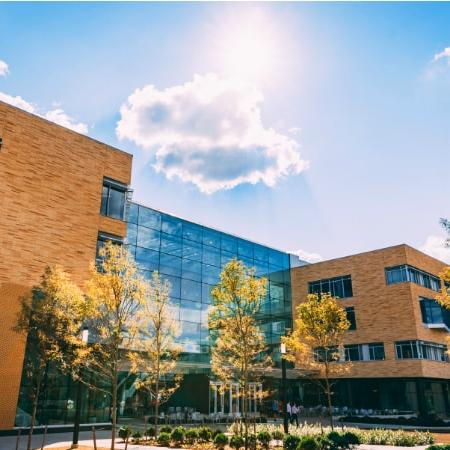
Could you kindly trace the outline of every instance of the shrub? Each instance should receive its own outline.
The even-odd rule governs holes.
[[[197,429],[195,428],[191,428],[193,429],[188,429],[185,434],[185,439],[188,444],[192,444],[196,442],[199,438],[199,434]]]
[[[172,431],[172,427],[168,425],[165,425],[161,427],[159,431],[161,432],[159,433],[166,433],[170,434]]]
[[[351,432],[350,433],[349,431],[344,433],[342,437],[346,448],[350,448],[353,446],[361,444],[361,440],[357,433]]]
[[[228,443],[228,438],[224,433],[220,432],[215,436],[214,441],[214,445],[219,449],[223,449]]]
[[[346,448],[346,444],[344,440],[342,435],[335,431],[332,431],[328,433],[326,437],[330,444],[330,449],[332,450],[336,450]]]
[[[284,433],[280,430],[276,430],[272,432],[272,438],[275,440],[279,441],[283,440],[284,436]]]
[[[317,440],[313,437],[309,436],[304,436],[300,441],[297,447],[298,450],[319,450],[320,446]]]
[[[131,436],[132,432],[131,428],[127,426],[123,426],[119,428],[118,433],[119,438],[120,438],[125,441],[127,438]]]
[[[426,448],[425,450],[450,450],[450,445],[440,444],[442,445],[432,445]]]
[[[260,431],[257,435],[257,439],[263,448],[267,450],[269,447],[272,436],[271,435],[268,431]]]
[[[141,432],[137,431],[132,434],[133,439],[136,439],[137,440],[141,438],[142,436]]]
[[[170,445],[170,434],[166,432],[161,432],[158,437],[157,440],[157,441],[160,446],[164,446],[166,447]]]
[[[214,428],[216,429],[211,430],[211,435],[213,442],[215,438],[218,434],[222,433],[220,429]]]
[[[283,442],[283,446],[285,450],[296,450],[301,439],[299,436],[289,435],[290,434],[286,435]]]
[[[240,435],[235,434],[235,435],[232,436],[230,441],[230,445],[233,449],[238,450],[242,447],[244,447],[245,443],[244,438]]]
[[[201,427],[198,432],[199,436],[199,439],[203,442],[209,442],[211,439],[212,434],[212,430],[208,427]]]
[[[145,431],[145,435],[149,437],[154,437],[155,435],[155,429],[154,427],[150,427]]]
[[[185,429],[182,427],[175,427],[170,435],[171,440],[175,442],[177,444],[182,444],[184,440],[185,434]]]
[[[247,442],[247,448],[251,449],[252,450],[256,449],[257,445],[257,438],[255,434],[248,434],[246,438]],[[245,438],[244,439],[245,441]]]

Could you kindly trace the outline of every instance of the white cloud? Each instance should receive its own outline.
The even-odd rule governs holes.
[[[450,248],[445,246],[446,237],[434,235],[427,236],[425,243],[418,249],[423,252],[433,257],[450,264]]]
[[[435,54],[433,59],[434,61],[438,61],[442,59],[446,59],[449,65],[450,63],[450,47],[446,47],[442,52]]]
[[[9,71],[9,67],[7,63],[5,61],[1,60],[0,61],[0,76],[4,76],[8,75]]]
[[[88,134],[88,127],[86,124],[79,122],[74,122],[74,119],[65,113],[61,108],[58,108],[47,112],[44,116],[47,120],[51,121],[65,127],[82,134]]]
[[[88,126],[85,124],[80,122],[76,122],[73,118],[66,114],[60,107],[46,112],[40,112],[38,108],[33,104],[25,100],[19,96],[13,96],[0,92],[0,101],[10,104],[26,111],[44,118],[50,121],[70,129],[79,133],[86,134],[88,133]]]
[[[22,97],[18,96],[11,96],[2,92],[0,92],[0,101],[10,104],[26,111],[31,113],[35,113],[35,107],[30,103],[23,99]]]
[[[323,261],[323,257],[320,254],[307,252],[303,250],[299,249],[299,250],[288,252],[294,255],[296,255],[302,260],[310,263],[314,263],[318,262]]]
[[[214,74],[195,75],[193,81],[159,91],[152,85],[147,85],[131,94],[121,108],[121,118],[117,125],[116,133],[120,139],[129,139],[155,156],[154,168],[170,179],[178,178],[184,182],[192,182],[202,192],[211,193],[224,189],[230,189],[240,184],[261,182],[273,187],[282,177],[299,173],[307,168],[307,162],[301,159],[298,142],[262,124],[260,107],[264,97],[255,86],[234,80],[221,78]]]

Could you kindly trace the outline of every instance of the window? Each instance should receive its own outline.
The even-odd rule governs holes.
[[[192,302],[201,302],[201,283],[194,281],[186,279],[182,279],[181,284],[181,298],[184,300],[188,300]]]
[[[204,228],[203,233],[203,244],[209,246],[220,248],[220,235],[219,233],[209,229]]]
[[[353,295],[351,275],[346,275],[333,278],[309,282],[309,293],[315,294],[330,293],[333,297],[344,298],[352,297]]]
[[[346,345],[344,346],[345,358],[346,361],[360,361],[385,360],[384,343],[368,343],[366,344],[360,344]]]
[[[170,235],[178,236],[182,237],[182,224],[181,220],[165,215],[162,215],[161,227],[161,231]]]
[[[370,360],[384,360],[385,358],[384,345],[383,343],[370,343],[372,344],[368,344],[369,350],[369,356]]]
[[[362,355],[360,353],[360,346],[358,345],[346,345],[345,348],[345,360],[348,361],[358,361],[362,359]]]
[[[121,237],[107,233],[103,232],[99,232],[98,234],[96,252],[96,259],[98,264],[100,261],[99,252],[100,250],[104,245],[107,241],[111,241],[114,244],[122,245],[123,244],[123,240]]]
[[[438,277],[411,266],[407,265],[399,265],[401,266],[390,267],[385,269],[386,281],[387,285],[396,284],[406,282],[411,282],[432,290],[438,292],[440,289],[440,281]]]
[[[349,331],[350,330],[356,330],[356,320],[354,307],[348,307],[344,309],[346,310],[347,319],[350,323]]]
[[[127,186],[119,182],[106,178],[104,178],[103,183],[102,195],[100,212],[102,215],[117,219],[124,220],[125,199],[127,190]]]
[[[314,349],[314,358],[315,360],[320,362],[329,361],[337,361],[340,359],[339,350],[335,347],[329,347],[327,348],[318,348]]]
[[[423,359],[448,362],[448,358],[446,352],[447,349],[445,345],[431,342],[414,340],[408,341],[399,341],[395,343],[397,359]]]

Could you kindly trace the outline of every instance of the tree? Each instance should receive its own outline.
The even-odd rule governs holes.
[[[256,316],[260,311],[262,300],[265,296],[267,282],[266,278],[255,278],[254,269],[249,269],[240,261],[233,259],[224,267],[218,284],[212,291],[213,304],[209,316],[209,324],[211,339],[212,370],[224,387],[231,382],[237,383],[239,387],[239,394],[242,398],[243,414],[245,429],[245,441],[247,449],[248,438],[248,420],[247,401],[250,395],[249,388],[249,382],[258,380],[263,371],[269,368],[272,360],[267,356],[265,340],[256,320]]]
[[[435,298],[438,303],[443,307],[450,310],[450,266],[446,266],[443,270],[439,275],[441,282],[441,289],[439,294]],[[450,221],[446,219],[440,219],[441,225],[446,229],[450,236]],[[445,245],[446,247],[450,247],[450,237],[446,240]],[[450,337],[446,338],[449,345],[450,343]],[[448,354],[450,354],[450,344],[449,346]]]
[[[27,445],[27,449],[31,450],[31,439],[35,425],[38,402],[42,392],[44,377],[50,363],[63,371],[68,371],[76,357],[78,348],[82,345],[80,333],[85,315],[85,301],[81,290],[59,266],[45,268],[40,284],[32,288],[30,295],[21,299],[21,309],[18,315],[15,331],[27,337],[27,351],[24,366],[24,375],[27,379],[30,390],[29,397],[32,403],[31,421]]]
[[[179,335],[179,323],[172,317],[170,309],[170,296],[171,284],[166,280],[162,281],[158,273],[154,272],[150,281],[148,282],[146,300],[140,313],[139,338],[135,347],[136,351],[130,352],[131,368],[132,373],[140,373],[142,377],[135,380],[136,387],[147,392],[153,400],[155,408],[155,436],[158,437],[158,423],[159,407],[161,403],[166,402],[181,384],[182,378],[181,374],[175,374],[176,365],[182,347],[176,343],[176,339]]]
[[[117,420],[118,383],[120,370],[124,368],[136,339],[139,324],[138,315],[140,308],[144,305],[146,286],[145,282],[141,276],[132,257],[126,248],[120,245],[116,245],[108,241],[99,251],[100,262],[97,266],[93,265],[91,277],[87,284],[87,298],[90,320],[90,335],[93,341],[82,354],[79,362],[92,372],[97,382],[89,387],[103,391],[111,396],[111,410],[112,434],[111,450],[114,450]]]
[[[287,336],[283,340],[290,352],[284,357],[300,366],[315,370],[317,378],[325,382],[320,384],[327,398],[328,408],[332,430],[334,426],[332,410],[332,377],[342,373],[349,369],[348,363],[338,362],[342,360],[342,352],[344,336],[350,325],[346,317],[345,309],[339,306],[335,298],[328,294],[311,294],[307,296],[307,301],[299,304],[296,309],[296,316],[294,322],[294,330]]]
[[[443,268],[443,271],[439,275],[441,282],[441,289],[440,293],[436,296],[436,300],[445,308],[450,309],[450,266]]]

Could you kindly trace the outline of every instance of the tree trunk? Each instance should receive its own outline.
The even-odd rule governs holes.
[[[111,450],[115,449],[116,426],[117,420],[117,386],[118,382],[117,375],[117,371],[114,367],[114,371],[112,387],[112,402],[111,419],[112,423],[111,432]]]
[[[31,446],[31,442],[35,424],[36,418],[37,408],[39,399],[42,380],[42,372],[40,372],[37,376],[35,396],[34,395],[32,406],[32,411],[30,427],[27,443],[27,450],[32,450]]]
[[[328,406],[328,413],[329,411],[331,429],[334,430],[333,412],[331,398],[331,389],[328,377],[325,378],[326,384],[326,390]]]
[[[159,379],[156,380],[155,393],[155,437],[156,439],[158,435],[158,431],[159,407]]]

